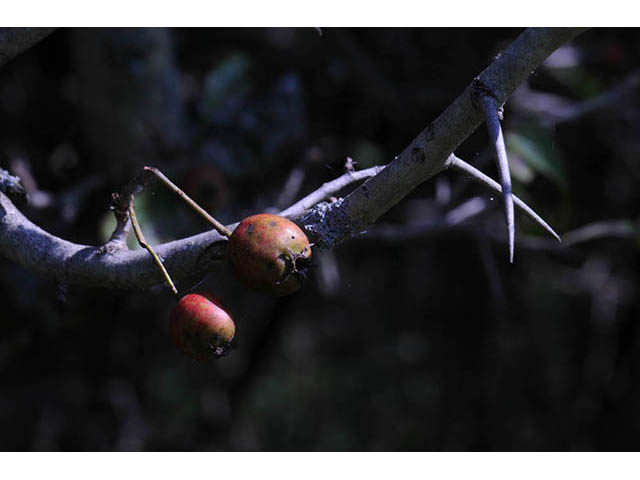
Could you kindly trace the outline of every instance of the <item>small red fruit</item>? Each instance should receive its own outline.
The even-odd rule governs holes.
[[[235,334],[235,324],[226,311],[222,309],[217,300],[211,294],[203,293],[199,294],[189,294],[182,297],[172,311],[170,316],[169,331],[179,349],[186,355],[197,360],[220,357],[228,353],[231,341]]]
[[[258,214],[244,219],[233,232],[229,240],[228,257],[238,277],[247,287],[261,292],[279,296],[291,294],[299,289],[306,278],[306,272],[311,255],[311,246],[305,234],[296,224],[285,218],[274,214]]]

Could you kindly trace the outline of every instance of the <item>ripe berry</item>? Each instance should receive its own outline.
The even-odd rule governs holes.
[[[170,316],[169,331],[174,340],[177,347],[186,355],[197,360],[203,360],[209,358],[216,358],[227,354],[235,332],[235,324],[226,311],[222,309],[218,302],[211,294],[204,293],[200,294],[190,294],[183,296],[172,311]]]
[[[238,277],[247,287],[261,292],[279,296],[291,294],[299,289],[306,278],[306,272],[311,255],[311,246],[305,234],[297,225],[286,218],[271,214],[258,214],[244,219],[233,232],[229,240],[228,257]]]

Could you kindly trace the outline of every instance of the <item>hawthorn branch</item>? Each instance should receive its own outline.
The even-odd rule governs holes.
[[[421,183],[445,169],[452,152],[482,123],[482,113],[474,107],[469,87],[394,160],[344,198],[328,203],[312,204],[328,197],[353,182],[359,172],[354,172],[324,185],[319,190],[282,212],[305,228],[312,242],[321,247],[330,248],[372,223]],[[154,262],[145,250],[130,251],[123,248],[113,249],[76,244],[50,234],[28,220],[14,205],[4,193],[0,192],[0,252],[24,267],[63,283],[126,289],[145,289],[163,282],[164,278]],[[518,85],[530,75],[550,53],[584,29],[541,28],[525,30],[478,78],[489,87],[497,103],[502,104]],[[155,251],[177,281],[216,269],[225,256],[227,238],[212,230],[201,234],[156,246]],[[128,189],[133,193],[142,188],[153,172],[146,171],[129,184]],[[121,240],[126,231],[129,215],[121,213],[119,227],[112,237]],[[115,203],[122,213],[128,209],[130,196],[120,194]]]
[[[420,184],[444,170],[447,161],[458,146],[477,129],[483,119],[482,112],[475,107],[472,97],[473,85],[469,85],[457,99],[437,118],[421,132],[405,150],[386,166],[384,170],[353,191],[341,201],[330,204],[321,204],[298,219],[311,234],[317,237],[316,244],[321,247],[330,248],[361,231],[395,205]],[[491,92],[497,104],[503,104],[507,98],[553,51],[586,29],[580,28],[528,28],[477,77]]]
[[[0,193],[0,252],[8,258],[28,269],[60,283],[123,289],[145,289],[163,283],[165,279],[146,250],[106,249],[100,246],[90,246],[73,243],[55,236],[43,230],[24,216],[3,193]],[[215,270],[225,257],[226,239],[213,230],[201,234],[156,246],[155,251],[164,261],[164,265],[176,280],[190,278],[195,274]]]

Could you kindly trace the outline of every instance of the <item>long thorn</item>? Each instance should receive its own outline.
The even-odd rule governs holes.
[[[482,96],[481,103],[487,125],[490,138],[494,151],[499,173],[500,182],[502,186],[501,190],[504,198],[505,208],[505,215],[508,233],[509,251],[510,262],[513,263],[515,236],[514,213],[514,204],[511,184],[511,180],[506,149],[498,112],[498,106],[493,96],[487,94]]]
[[[132,225],[139,244],[149,252],[158,266],[161,270],[164,277],[174,294],[177,296],[178,292],[172,280],[162,262],[153,249],[146,241],[138,222],[133,205],[133,199],[132,197],[128,210]]]
[[[180,196],[184,201],[207,221],[212,224],[215,229],[223,236],[230,237],[232,232],[210,215],[183,191],[155,167],[145,166],[144,170],[152,172],[159,179],[170,189]]]
[[[502,188],[500,184],[471,165],[459,158],[453,155],[451,155],[448,166],[462,172],[468,176],[473,180],[483,184],[496,192],[502,192]],[[561,241],[559,236],[539,215],[517,196],[513,195],[513,199],[516,206],[518,207],[532,219],[546,230],[559,242]]]

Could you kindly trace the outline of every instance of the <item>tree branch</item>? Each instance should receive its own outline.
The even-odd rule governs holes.
[[[329,205],[321,204],[299,219],[307,230],[318,237],[317,245],[329,248],[357,233],[376,220],[419,185],[443,170],[448,159],[459,145],[476,130],[483,120],[482,112],[475,107],[472,98],[473,85],[469,85],[459,97],[433,122],[415,138],[411,144],[380,173],[356,189],[343,200]],[[509,95],[557,48],[586,29],[580,28],[528,28],[476,78],[490,89],[497,104],[503,104]]]
[[[5,256],[26,268],[47,277],[63,283],[126,289],[144,289],[164,282],[164,278],[146,250],[142,249],[133,251],[120,249],[111,252],[103,248],[76,244],[57,237],[43,230],[26,218],[3,193],[0,193],[0,250]],[[175,279],[186,279],[196,274],[212,270],[225,256],[226,240],[213,230],[198,235],[160,245],[155,248],[156,253],[164,260],[164,264]]]
[[[332,247],[376,220],[418,185],[443,170],[456,147],[482,123],[482,113],[473,106],[468,88],[393,161],[378,173],[370,170],[349,173],[327,184],[282,212],[306,228],[311,241],[322,247]],[[28,220],[4,194],[0,192],[0,252],[24,267],[64,283],[127,289],[144,289],[164,282],[164,277],[145,250],[130,251],[121,248],[111,249],[76,244],[51,235]],[[555,49],[582,31],[578,29],[527,29],[478,77],[490,88],[497,103],[502,104],[509,94]],[[212,270],[224,259],[227,239],[212,230],[198,235],[156,246],[155,250],[174,279],[178,281]],[[313,207],[313,203],[327,198],[354,181],[373,176],[345,198]],[[119,239],[127,233],[128,216],[123,215]],[[130,185],[133,191],[147,179],[138,179]]]

